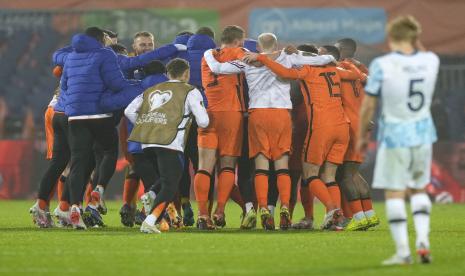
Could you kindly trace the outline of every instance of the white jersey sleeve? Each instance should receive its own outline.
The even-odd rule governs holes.
[[[126,108],[124,112],[126,117],[128,118],[131,123],[135,124],[136,120],[137,120],[138,112],[143,102],[143,94],[141,94],[135,98]]]
[[[206,128],[209,124],[209,117],[203,103],[203,98],[199,90],[195,89],[189,93],[187,97],[187,105],[189,110],[194,116],[198,126],[201,128]]]
[[[292,65],[297,66],[309,65],[318,66],[326,65],[327,64],[333,62],[335,63],[336,61],[333,56],[329,55],[313,56],[308,56],[302,55],[302,52],[298,52],[300,53],[298,54],[287,55]]]
[[[237,74],[243,72],[245,68],[247,66],[246,64],[242,62],[237,60],[229,62],[221,63],[217,61],[213,55],[212,51],[214,51],[211,49],[206,51],[205,50],[204,57],[206,62],[212,72],[216,74]]]
[[[58,99],[57,95],[54,95],[48,106],[54,108],[58,101]]]

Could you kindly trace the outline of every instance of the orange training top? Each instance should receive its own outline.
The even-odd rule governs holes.
[[[341,85],[342,98],[342,102],[345,114],[349,119],[351,123],[351,127],[355,130],[358,130],[359,122],[359,116],[360,110],[364,95],[364,91],[362,82],[366,81],[366,74],[362,72],[361,67],[359,79],[355,80],[342,80]],[[355,65],[348,60],[344,60],[338,64],[345,69],[350,70],[354,70]]]
[[[245,111],[243,92],[243,85],[244,77],[242,73],[231,75],[215,74],[211,71],[204,58],[202,58],[201,70],[202,76],[202,83],[208,102],[207,111]],[[226,62],[241,59],[245,51],[243,48],[237,47],[231,48],[216,49],[213,53],[215,58],[220,62]]]
[[[333,64],[329,64],[325,66],[313,66],[305,65],[299,68],[286,68],[263,55],[259,55],[258,60],[268,67],[279,76],[284,78],[297,79],[303,80],[302,86],[302,90],[310,121],[309,123],[312,129],[328,126],[343,124],[349,122],[343,111],[341,97],[341,79],[353,79],[355,80],[359,78],[359,74],[354,72],[337,67]]]

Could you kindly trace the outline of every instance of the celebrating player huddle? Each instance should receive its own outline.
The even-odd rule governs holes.
[[[225,207],[230,198],[243,209],[241,229],[254,229],[259,217],[263,230],[275,230],[274,209],[278,196],[280,201],[279,226],[281,230],[314,228],[313,203],[314,196],[326,207],[326,213],[320,229],[331,231],[341,230],[358,231],[377,226],[380,222],[372,206],[369,186],[358,171],[363,159],[360,149],[364,149],[377,97],[383,97],[380,149],[375,176],[375,186],[393,191],[387,193],[388,215],[398,251],[386,264],[409,263],[410,253],[405,249],[406,231],[404,211],[396,209],[406,187],[417,189],[412,201],[419,238],[417,245],[423,261],[430,261],[428,236],[430,203],[425,200],[422,190],[429,180],[428,170],[431,162],[431,145],[435,139],[429,108],[437,70],[436,56],[428,52],[416,53],[418,42],[411,18],[402,18],[392,25],[389,33],[392,49],[402,52],[407,48],[409,56],[394,52],[373,62],[369,72],[365,66],[355,59],[356,42],[348,37],[332,45],[317,46],[306,44],[278,49],[278,38],[273,33],[262,33],[256,40],[246,39],[244,30],[238,26],[227,26],[222,30],[219,48],[214,44],[214,31],[204,26],[195,33],[185,32],[178,34],[173,43],[155,49],[154,36],[147,32],[137,33],[134,38],[134,54],[129,54],[113,32],[94,27],[74,36],[71,45],[54,53],[55,75],[61,78],[60,84],[47,112],[51,162],[39,186],[38,200],[30,210],[35,224],[42,228],[54,227],[49,205],[58,182],[59,205],[53,213],[59,226],[81,229],[104,225],[102,217],[107,212],[104,200],[104,191],[115,170],[118,150],[118,140],[129,164],[123,192],[123,205],[120,211],[122,225],[130,227],[139,223],[141,233],[153,233],[194,225],[201,230],[213,230],[227,226]],[[306,216],[297,223],[292,223],[298,190]],[[199,212],[196,221],[189,199],[192,181]],[[141,209],[137,209],[137,193],[140,180],[144,187]],[[410,177],[415,184],[401,186]],[[399,86],[408,79],[410,88]],[[194,170],[195,175],[191,181],[190,164]],[[408,72],[398,68],[404,65],[409,66]],[[217,204],[213,211],[213,202],[215,191]],[[408,35],[398,29],[409,29]]]

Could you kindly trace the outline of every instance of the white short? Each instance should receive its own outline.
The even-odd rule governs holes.
[[[388,148],[381,146],[378,149],[374,174],[373,188],[399,191],[403,191],[408,188],[417,189],[423,189],[426,185],[430,183],[431,174],[432,152],[432,144],[428,144],[414,147],[402,148]]]

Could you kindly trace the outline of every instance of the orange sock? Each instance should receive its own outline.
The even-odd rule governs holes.
[[[84,194],[85,199],[85,203],[88,204],[91,200],[91,193],[93,190],[92,186],[89,182],[86,187],[85,196]]]
[[[256,170],[255,179],[255,190],[259,208],[267,208],[267,204],[268,198],[267,200],[268,190],[268,173],[270,173],[266,170]]]
[[[332,200],[335,204],[337,208],[341,208],[341,195],[339,187],[337,183],[335,182],[331,182],[326,184],[328,188],[329,193],[331,196]]]
[[[46,209],[48,205],[46,200],[38,199],[38,205],[40,209],[44,210]]]
[[[138,181],[137,179],[129,178],[127,179],[125,179],[123,189],[123,204],[126,204],[131,205],[132,203],[138,188]]]
[[[311,177],[305,181],[308,181],[309,189],[313,195],[319,199],[325,206],[327,210],[331,210],[335,208],[336,208],[336,206],[332,199],[327,187],[326,184],[317,177]]]
[[[64,195],[62,195],[64,191],[64,187],[66,179],[66,177],[65,176],[61,176],[58,182],[57,187],[57,195],[58,201],[62,201],[62,196]]]
[[[198,204],[199,214],[201,216],[207,216],[209,215],[208,210],[208,197],[210,185],[210,180],[211,176],[208,172],[203,170],[199,170],[196,174],[194,178],[194,189],[196,200]]]
[[[352,218],[353,214],[350,206],[349,203],[345,197],[344,197],[342,193],[341,202],[341,209],[342,207],[344,217],[348,218]]]
[[[368,211],[373,209],[372,202],[371,198],[366,198],[368,199],[362,199],[361,202],[363,210],[364,211]]]
[[[235,178],[235,170],[232,168],[223,168],[219,174],[217,190],[217,206],[216,213],[224,213],[224,209],[227,201],[234,186]]]
[[[61,211],[68,211],[70,207],[69,203],[65,201],[60,201],[59,203],[59,207]]]
[[[287,170],[278,170],[276,171],[277,177],[277,186],[279,193],[279,197],[281,202],[281,206],[284,206],[289,207],[290,196],[291,192],[291,179],[289,175],[289,171]]]
[[[153,209],[153,210],[151,214],[155,216],[158,219],[164,210],[167,204],[165,203],[167,202],[163,202],[159,204]]]
[[[361,200],[354,200],[349,202],[350,208],[353,214],[356,214],[360,212],[363,212],[363,209]]]
[[[314,197],[307,184],[307,186],[303,185],[305,186],[301,186],[300,190],[301,200],[302,205],[304,209],[305,217],[308,218],[313,218],[313,201]]]

